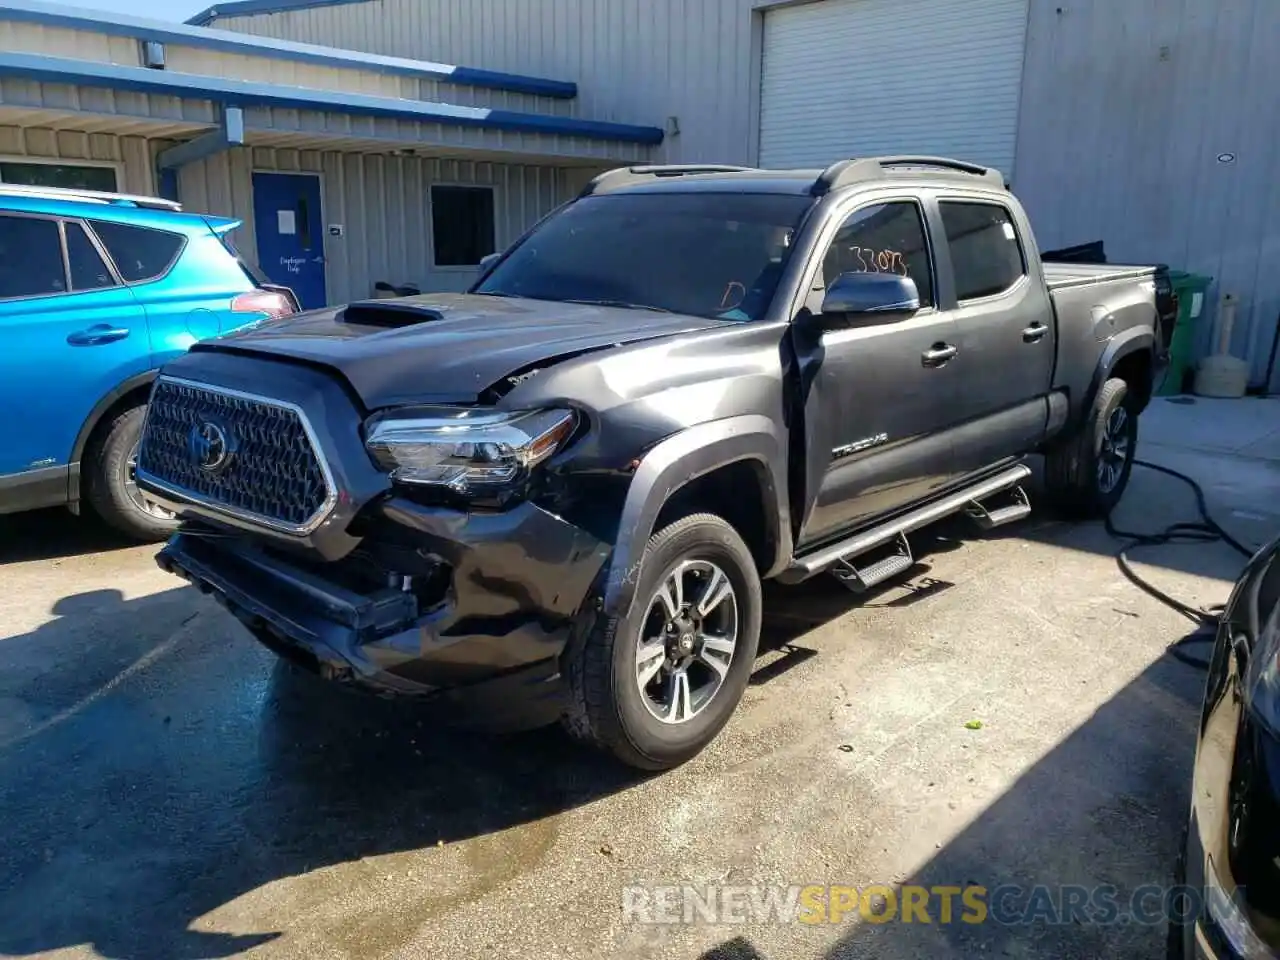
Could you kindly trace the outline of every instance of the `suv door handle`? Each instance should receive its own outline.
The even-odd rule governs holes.
[[[126,328],[111,327],[107,324],[99,324],[92,327],[68,335],[66,339],[69,344],[75,346],[87,346],[107,344],[127,338],[130,334],[130,330]]]
[[[1037,322],[1022,331],[1022,338],[1025,343],[1034,343],[1039,341],[1045,337],[1049,331],[1048,326],[1042,323]]]
[[[959,349],[953,345],[942,343],[938,343],[922,354],[922,364],[926,367],[940,367],[956,356]]]

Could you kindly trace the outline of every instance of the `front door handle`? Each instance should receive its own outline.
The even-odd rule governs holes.
[[[1039,341],[1045,337],[1050,330],[1047,325],[1038,322],[1026,328],[1022,332],[1022,338],[1025,343],[1034,343]]]
[[[922,354],[922,364],[926,367],[936,368],[945,364],[958,354],[958,348],[952,344],[938,343]]]
[[[68,335],[66,339],[69,344],[75,346],[89,346],[106,344],[125,339],[130,335],[130,329],[114,327],[107,324],[99,324]]]

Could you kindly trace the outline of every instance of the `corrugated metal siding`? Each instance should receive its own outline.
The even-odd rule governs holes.
[[[1046,248],[1104,238],[1109,257],[1117,261],[1160,262],[1216,277],[1216,292],[1235,292],[1241,299],[1232,352],[1250,360],[1255,382],[1261,380],[1280,311],[1280,28],[1280,2],[1266,0],[1033,0],[1014,186],[1032,216],[1041,245]],[[1199,350],[1211,350],[1212,324],[1202,325]],[[1216,158],[1229,152],[1236,161],[1222,164]],[[1271,388],[1280,391],[1280,376],[1273,376]]]
[[[850,156],[916,153],[949,156],[993,166],[1012,175],[1028,0],[972,0],[960,5],[951,0],[825,0],[766,12],[764,21],[759,163],[773,168],[823,166]]]
[[[0,123],[8,122],[20,112],[56,111],[65,115],[68,123],[83,126],[93,117],[100,118],[103,130],[120,132],[116,126],[133,118],[146,121],[166,121],[165,126],[181,128],[213,124],[217,118],[212,102],[166,96],[72,85],[36,82],[13,77],[0,78]]]
[[[382,117],[361,116],[332,112],[303,111],[289,108],[254,108],[246,111],[246,126],[255,137],[276,134],[336,138],[331,148],[370,149],[369,144],[360,145],[358,141],[378,141],[385,150],[412,149],[421,153],[439,150],[485,152],[496,154],[520,154],[520,159],[551,158],[608,162],[647,161],[653,157],[653,148],[647,145],[622,143],[586,138],[496,130]]]
[[[166,49],[167,68],[171,71],[344,92],[556,115],[573,115],[575,105],[573,101],[555,100],[508,92],[483,89],[379,72],[313,64],[261,55],[241,54],[191,47],[169,45]]]
[[[513,241],[536,219],[564,200],[585,174],[552,167],[502,164],[467,160],[262,148],[238,148],[181,169],[179,183],[182,200],[187,207],[243,219],[246,225],[235,234],[236,245],[249,256],[256,257],[252,203],[252,170],[312,172],[321,174],[325,224],[343,224],[343,238],[325,237],[326,276],[329,299],[336,303],[372,296],[374,282],[417,283],[423,291],[463,290],[473,280],[473,269],[437,269],[432,266],[429,196],[431,184],[482,184],[495,186],[496,239],[500,248]]]
[[[0,157],[27,157],[73,161],[78,160],[107,161],[117,165],[117,180],[121,191],[148,195],[156,193],[151,156],[151,143],[140,137],[122,137],[109,134],[10,126],[0,126]]]
[[[141,66],[139,41],[129,37],[114,36],[87,30],[76,30],[31,23],[2,20],[4,11],[0,8],[0,50],[51,55],[81,60],[105,62],[128,66]]]
[[[581,91],[574,108],[577,115],[604,120],[662,125],[668,117],[677,116],[681,134],[668,137],[659,154],[671,162],[684,159],[755,162],[751,144],[758,89],[753,89],[752,72],[756,60],[752,10],[757,0],[377,0],[367,3],[313,8],[278,14],[218,19],[218,28],[405,57],[442,61],[489,69],[576,80]]]

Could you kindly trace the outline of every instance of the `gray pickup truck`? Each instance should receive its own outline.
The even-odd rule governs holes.
[[[1045,455],[1048,499],[1076,517],[1102,517],[1124,492],[1169,310],[1167,276],[1157,267],[1042,265],[1027,217],[996,172],[943,158],[895,157],[840,162],[826,170],[782,171],[720,167],[629,167],[604,174],[485,265],[469,293],[369,301],[302,314],[201,343],[162,371],[152,395],[136,472],[141,486],[183,519],[158,563],[218,597],[265,646],[330,678],[381,692],[429,697],[456,719],[502,727],[562,721],[570,732],[639,768],[664,769],[692,757],[716,736],[739,702],[757,654],[764,578],[793,583],[825,572],[864,592],[912,565],[911,532],[950,514],[966,512],[987,529],[1027,515],[1028,456]]]

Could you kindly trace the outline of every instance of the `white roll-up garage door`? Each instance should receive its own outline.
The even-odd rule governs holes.
[[[769,11],[764,16],[759,163],[774,168],[822,166],[847,157],[913,153],[941,155],[989,165],[1012,175],[1027,19],[1027,0],[821,0]]]

